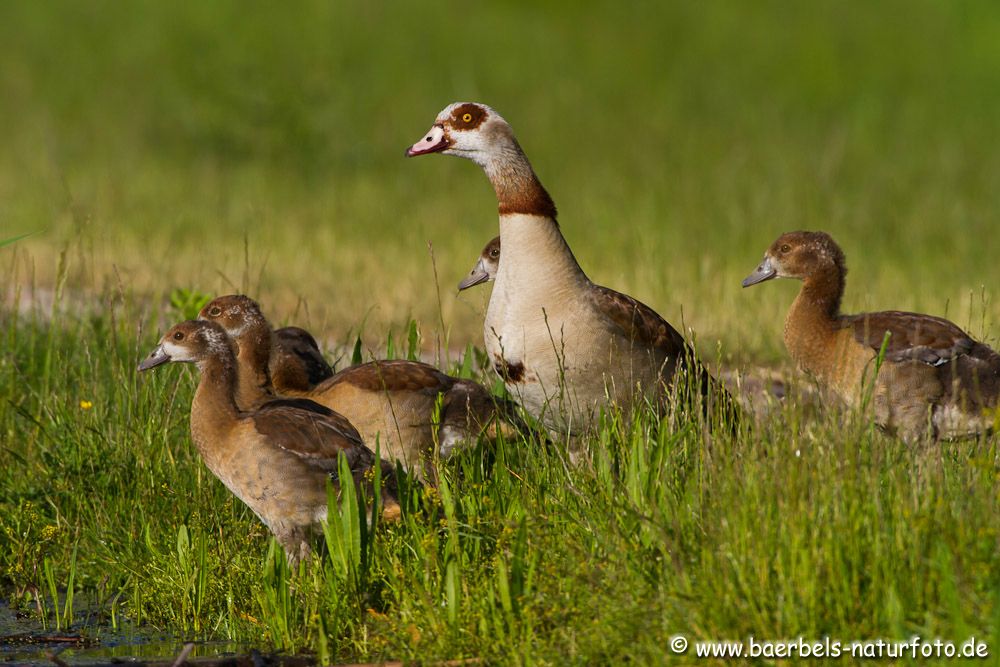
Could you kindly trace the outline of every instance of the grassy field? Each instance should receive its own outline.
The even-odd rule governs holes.
[[[32,234],[0,250],[0,596],[27,609],[41,600],[51,624],[71,593],[103,609],[102,624],[130,620],[185,636],[317,651],[324,660],[482,658],[487,664],[657,663],[670,656],[669,639],[820,637],[985,639],[1000,653],[1000,438],[910,449],[835,405],[796,397],[809,386],[786,362],[779,333],[796,286],[779,282],[744,292],[738,284],[782,230],[826,229],[843,245],[851,268],[845,309],[914,309],[948,316],[994,346],[1000,341],[1000,11],[990,2],[897,2],[877,3],[583,3],[367,3],[363,2],[3,3],[0,10],[0,239]],[[165,327],[184,316],[167,298],[177,288],[210,294],[243,290],[257,297],[275,322],[308,325],[331,350],[362,335],[369,353],[383,354],[390,331],[398,343],[411,318],[420,324],[423,356],[458,363],[458,351],[480,343],[487,289],[456,297],[454,287],[496,228],[495,198],[480,170],[459,159],[401,157],[445,104],[457,100],[485,101],[507,117],[558,206],[563,231],[590,277],[636,296],[696,334],[699,350],[729,370],[775,366],[794,383],[792,397],[740,437],[707,437],[697,422],[608,422],[579,468],[534,441],[484,443],[445,468],[445,484],[402,524],[353,541],[356,521],[334,522],[328,555],[289,580],[257,520],[203,468],[186,432],[194,375],[171,367],[138,379],[133,369]]]

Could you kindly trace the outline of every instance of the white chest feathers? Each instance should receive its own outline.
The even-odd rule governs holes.
[[[614,401],[627,404],[633,395],[655,389],[663,361],[623,340],[588,292],[597,289],[584,275],[554,223],[531,216],[505,216],[501,222],[501,243],[503,251],[484,326],[484,343],[495,370],[528,412],[554,430],[577,431],[586,428],[600,409]]]

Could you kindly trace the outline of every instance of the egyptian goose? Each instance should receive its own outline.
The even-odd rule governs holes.
[[[298,327],[290,326],[274,330],[274,348],[270,362],[271,379],[274,387],[279,393],[287,391],[307,391],[334,374],[334,370],[324,357],[314,337],[307,331]]]
[[[911,441],[927,437],[958,437],[986,431],[993,423],[994,417],[985,413],[996,409],[1000,392],[1000,355],[947,320],[927,315],[895,311],[842,315],[839,310],[845,286],[846,263],[844,253],[827,233],[799,231],[783,234],[768,248],[759,267],[743,281],[744,288],[775,278],[796,278],[804,283],[785,320],[784,339],[787,349],[799,366],[836,392],[850,405],[857,405],[862,399],[865,383],[872,381],[880,351],[885,344],[883,361],[874,380],[873,404],[877,423]]]
[[[321,353],[313,336],[303,329],[296,327],[289,327],[273,330],[257,309],[259,321],[244,321],[239,299],[228,297],[220,297],[206,304],[200,312],[199,319],[218,321],[234,339],[242,336],[242,327],[249,326],[248,332],[244,337],[252,335],[267,336],[269,340],[267,345],[246,345],[239,347],[238,359],[248,362],[239,364],[240,380],[237,403],[245,408],[253,405],[252,397],[261,398],[264,394],[273,395],[272,388],[279,394],[308,391],[322,381],[332,376],[333,372]],[[259,356],[247,359],[247,354],[254,354]],[[263,395],[259,388],[266,389]]]
[[[720,379],[731,395],[737,397],[743,410],[747,410],[763,415],[773,407],[770,401],[756,400],[762,397],[770,397],[780,400],[785,397],[785,388],[783,380],[773,373],[765,378],[741,375],[734,372],[722,373]],[[487,243],[469,274],[458,285],[459,292],[476,285],[495,280],[500,258],[500,238],[496,237]]]
[[[190,421],[192,438],[208,469],[265,522],[293,563],[308,554],[314,528],[327,517],[327,485],[329,479],[337,486],[338,456],[343,453],[360,490],[377,459],[348,420],[341,415],[306,400],[275,401],[250,410],[241,410],[236,403],[237,366],[231,341],[219,324],[203,321],[186,321],[171,328],[137,370],[145,371],[169,362],[194,362],[202,374],[192,404]],[[386,518],[398,517],[399,507],[393,493],[395,483],[391,466],[381,461]]]
[[[592,283],[578,264],[558,226],[554,202],[537,177],[508,124],[496,111],[480,103],[454,103],[444,108],[424,137],[405,152],[408,157],[437,153],[468,158],[483,168],[498,198],[501,242],[505,259],[500,263],[484,324],[485,346],[495,369],[513,395],[519,398],[526,411],[551,429],[572,434],[589,428],[599,409],[611,401],[627,409],[642,395],[662,403],[677,367],[695,363],[683,337],[652,309],[629,296]],[[699,364],[695,379],[704,391],[711,385],[713,395],[725,393]]]
[[[487,243],[469,274],[458,285],[458,290],[461,291],[484,282],[494,281],[499,267],[500,249],[500,237],[498,236]]]
[[[474,382],[452,377],[427,364],[401,360],[383,360],[346,368],[309,391],[288,391],[281,394],[308,398],[341,413],[358,429],[367,446],[374,448],[378,441],[381,455],[401,461],[406,469],[425,479],[432,468],[435,439],[435,410],[438,415],[437,443],[440,456],[447,457],[459,446],[472,443],[486,428],[502,419],[516,421],[513,407],[501,399],[495,399],[487,389]],[[202,309],[199,317],[219,323],[234,340],[238,348],[240,383],[237,403],[252,407],[275,396],[267,378],[271,327],[256,302],[242,294],[216,298]]]

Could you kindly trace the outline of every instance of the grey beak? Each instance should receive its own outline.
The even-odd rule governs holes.
[[[170,357],[163,349],[162,345],[155,348],[146,359],[143,360],[138,366],[137,370],[141,372],[151,369],[171,361]]]
[[[754,271],[742,281],[742,286],[745,288],[777,277],[777,271],[773,266],[770,257],[766,257]]]
[[[458,290],[461,291],[476,285],[486,282],[489,278],[489,274],[483,264],[483,260],[480,259],[466,278],[461,281],[458,285]]]

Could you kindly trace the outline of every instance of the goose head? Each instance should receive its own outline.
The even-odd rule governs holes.
[[[449,104],[438,115],[430,129],[423,138],[407,149],[405,155],[410,157],[439,152],[446,155],[453,155],[466,158],[484,166],[507,146],[516,144],[511,127],[495,110],[484,104],[467,102]]]
[[[458,290],[461,291],[484,282],[495,280],[499,264],[500,252],[500,238],[498,235],[488,243],[483,249],[475,265],[468,275],[458,285]]]
[[[166,332],[152,352],[138,366],[138,371],[145,371],[170,362],[186,362],[199,364],[212,357],[222,357],[232,354],[231,344],[225,331],[216,323],[198,320],[189,320],[176,325]]]
[[[215,298],[203,307],[199,313],[199,320],[211,321],[220,325],[228,335],[234,338],[238,338],[252,329],[264,327],[269,330],[270,326],[263,314],[258,303],[246,295],[238,294],[233,294]]]
[[[774,241],[765,253],[763,260],[753,272],[742,281],[743,288],[776,278],[792,278],[802,280],[807,280],[817,274],[835,272],[842,276],[846,273],[846,264],[843,252],[828,234],[821,232],[796,231],[783,234]]]

